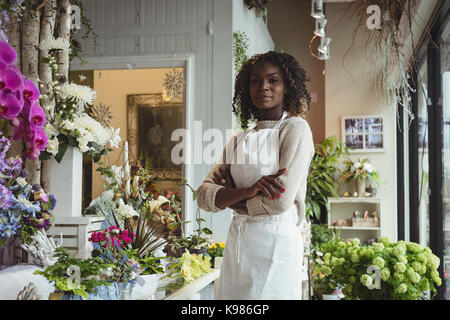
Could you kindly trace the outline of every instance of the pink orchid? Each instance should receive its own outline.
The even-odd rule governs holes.
[[[38,105],[36,101],[31,105],[30,112],[28,118],[31,127],[34,128],[38,127],[42,128],[44,125],[46,121],[46,117],[45,116],[44,111],[41,106]]]
[[[37,128],[33,136],[33,141],[34,145],[38,150],[43,151],[45,150],[47,143],[47,137],[44,130],[41,128]]]
[[[23,86],[23,79],[19,71],[18,73],[16,69],[10,66],[7,66],[4,62],[0,61],[0,89],[8,89],[12,91],[15,91],[19,89]]]
[[[30,148],[25,151],[24,156],[29,159],[37,160],[38,159],[40,154],[40,150],[35,147],[31,148]]]
[[[23,96],[25,99],[26,100],[32,103],[38,100],[40,96],[40,94],[39,90],[32,80],[28,79],[25,82],[25,86],[23,92]]]
[[[19,101],[14,94],[10,93],[7,93],[7,90],[4,90],[0,97],[0,118],[7,119],[13,119],[17,117],[21,111],[22,110],[22,106]]]
[[[9,65],[13,64],[15,61],[17,57],[17,53],[16,52],[8,42],[4,41],[0,41],[0,61],[4,62]]]

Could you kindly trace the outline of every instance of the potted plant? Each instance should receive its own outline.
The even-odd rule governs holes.
[[[223,254],[225,247],[225,242],[216,242],[214,243],[208,247],[207,253],[212,259],[212,267],[215,267],[216,263],[216,259],[220,260],[223,256]]]
[[[162,259],[165,259],[169,257],[159,258],[154,256],[155,252],[150,253],[150,250],[144,257],[139,254],[137,249],[133,249],[126,252],[128,256],[139,264],[141,270],[137,284],[135,288],[135,297],[139,298],[143,296],[152,296],[155,292],[157,288],[159,280],[164,273],[164,266],[161,262]]]
[[[212,231],[209,228],[201,226],[202,222],[206,222],[206,220],[201,217],[199,208],[197,208],[195,221],[196,221],[198,227],[193,235],[186,235],[181,227],[184,223],[188,223],[191,221],[181,221],[179,215],[176,215],[176,218],[179,219],[179,229],[180,235],[172,235],[168,237],[168,250],[172,256],[179,257],[183,254],[186,250],[192,253],[199,254],[206,254],[210,243],[210,239],[202,234],[204,234],[208,236],[212,235]],[[192,188],[184,179],[181,184],[189,187],[193,193],[193,201],[195,201],[197,196],[197,191]]]
[[[321,258],[315,260],[315,264],[319,271],[330,276],[331,281],[343,287],[342,291],[346,299],[373,300],[419,300],[436,293],[435,285],[440,286],[442,281],[437,270],[440,263],[439,258],[433,254],[429,248],[416,243],[401,241],[391,243],[387,237],[382,237],[375,242],[368,246],[361,245],[359,239],[353,239],[347,242],[341,241],[331,241],[322,245],[320,249]]]
[[[338,169],[337,169],[336,165],[340,156],[344,153],[349,156],[348,148],[339,142],[336,136],[330,136],[315,146],[315,153],[312,159],[309,171],[307,183],[307,189],[305,201],[306,209],[306,215],[312,218],[315,223],[324,222],[325,216],[320,213],[328,211],[328,197],[338,197],[338,187],[335,181],[335,175]]]
[[[378,185],[380,184],[379,174],[376,170],[374,166],[371,165],[369,159],[365,157],[361,157],[355,162],[349,158],[344,159],[344,163],[346,166],[344,170],[340,180],[346,182],[355,181],[356,187],[356,192],[358,193],[358,197],[364,197],[365,193],[366,185],[366,180],[371,180]]]
[[[54,282],[55,288],[55,292],[51,294],[50,299],[76,300],[87,299],[95,299],[98,295],[99,287],[112,285],[106,280],[108,271],[113,265],[103,263],[101,258],[78,259],[71,256],[66,249],[62,247],[55,248],[54,258],[57,258],[56,264],[46,267],[43,271],[37,270],[32,274],[41,275],[46,278],[49,282]],[[105,299],[105,294],[100,297]],[[115,299],[114,295],[109,297]]]

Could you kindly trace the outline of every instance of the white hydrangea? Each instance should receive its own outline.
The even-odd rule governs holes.
[[[59,92],[59,96],[64,99],[68,99],[76,101],[78,103],[82,103],[83,106],[89,105],[93,104],[96,97],[96,91],[91,88],[87,86],[79,85],[72,82],[70,83],[66,83],[61,86]]]

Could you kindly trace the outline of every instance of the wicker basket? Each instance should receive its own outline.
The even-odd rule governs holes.
[[[352,226],[355,227],[378,227],[380,226],[380,222],[379,219],[371,218],[353,218],[352,221]]]

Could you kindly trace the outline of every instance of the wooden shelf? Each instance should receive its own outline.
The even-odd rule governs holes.
[[[335,226],[329,226],[329,228],[334,228],[342,230],[372,230],[379,231],[380,229],[380,227],[357,227],[345,226],[341,227]]]
[[[381,199],[377,198],[365,197],[338,197],[340,198],[334,197],[329,197],[328,200],[329,203],[378,203],[376,204],[380,203]]]

